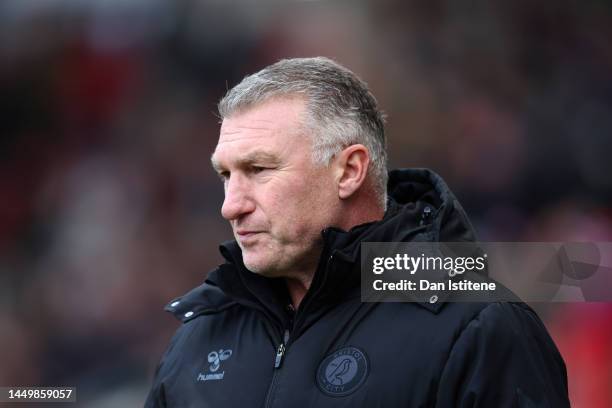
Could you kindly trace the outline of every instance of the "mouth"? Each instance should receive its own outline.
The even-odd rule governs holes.
[[[244,243],[248,243],[255,239],[258,235],[263,233],[263,231],[258,231],[238,230],[240,231],[236,231],[236,235],[240,242],[244,244]]]
[[[236,230],[236,235],[241,236],[239,237],[248,236],[252,236],[252,235],[260,233],[261,231],[242,230],[238,230],[237,232]]]

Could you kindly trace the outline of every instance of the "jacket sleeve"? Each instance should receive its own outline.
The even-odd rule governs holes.
[[[151,390],[150,390],[145,403],[144,408],[166,408],[167,404],[165,392],[164,377],[165,372],[164,367],[173,359],[173,352],[183,329],[182,325],[177,331],[171,340],[169,345],[162,357],[156,369]]]
[[[564,362],[553,341],[537,315],[527,305],[518,303],[492,303],[484,308],[464,329],[457,338],[442,372],[437,393],[437,407],[548,407],[561,408],[570,406],[567,395],[567,376]]]

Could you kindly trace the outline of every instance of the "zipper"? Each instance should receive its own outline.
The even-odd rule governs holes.
[[[337,250],[333,250],[329,256],[326,253],[322,255],[322,259],[327,258],[324,268],[325,268],[324,273],[325,273],[324,280],[314,293],[310,296],[306,296],[303,300],[294,318],[295,322],[294,326],[299,327],[303,319],[304,312],[311,303],[312,299],[316,299],[326,284],[327,278],[328,273],[332,263],[335,259]],[[318,269],[322,266],[320,264],[317,269]]]
[[[290,317],[287,328],[285,328],[282,340],[277,348],[275,356],[273,376],[265,399],[265,408],[268,408],[272,406],[274,393],[277,383],[280,370],[287,351],[287,347],[290,336],[290,328],[292,332],[297,326],[298,321],[297,317],[303,315],[304,306],[309,303],[312,298],[316,298],[316,296],[324,285],[325,281],[317,291],[310,299],[306,297],[299,309],[303,312],[298,314],[291,304],[286,307]],[[329,257],[324,268],[328,269],[334,257],[336,251],[332,251],[332,253]],[[323,256],[322,259],[326,259]]]
[[[286,349],[286,345],[289,339],[289,334],[290,334],[288,329],[286,329],[284,333],[283,341],[280,344],[277,350],[274,367],[275,369],[279,369],[282,363],[285,353]]]
[[[266,408],[272,406],[273,396],[276,386],[278,374],[280,370],[284,357],[286,353],[287,345],[290,335],[289,329],[285,329],[283,337],[278,347],[275,355],[273,376],[266,396],[265,405]]]

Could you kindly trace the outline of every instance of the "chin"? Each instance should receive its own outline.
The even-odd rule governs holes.
[[[243,261],[246,268],[250,271],[257,274],[266,275],[266,271],[269,270],[269,265],[268,265],[260,259],[253,259],[254,257],[246,255],[243,251]]]
[[[243,255],[243,261],[246,268],[250,271],[256,274],[266,277],[274,278],[284,276],[277,270],[279,269],[274,267],[275,265],[270,263],[268,258],[267,260],[259,259],[249,259],[249,257]]]

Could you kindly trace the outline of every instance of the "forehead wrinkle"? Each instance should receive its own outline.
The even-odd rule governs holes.
[[[238,137],[232,139],[224,140],[226,133],[223,133],[218,143],[218,145],[220,145],[226,143],[230,143],[247,139],[260,139],[264,137],[267,137],[267,135],[255,135],[247,136],[241,135]],[[233,134],[236,134],[240,132],[237,132]]]
[[[254,139],[268,137],[276,131],[273,127],[242,126],[235,126],[237,128],[228,130],[223,128],[222,130],[218,144],[229,143],[245,139]]]
[[[241,126],[236,126],[237,130],[224,130],[223,133],[226,134],[233,134],[240,133],[243,129],[246,130],[262,130],[264,131],[271,130],[271,126],[255,126],[239,125]],[[267,123],[272,123],[272,121],[267,121],[263,121]]]
[[[267,131],[272,130],[273,126],[276,121],[271,119],[255,118],[248,118],[248,120],[244,120],[240,117],[235,119],[227,118],[221,123],[223,132],[222,133],[230,134],[234,134],[239,133],[243,130]],[[238,122],[231,125],[229,131],[227,127],[228,121],[229,123]]]

